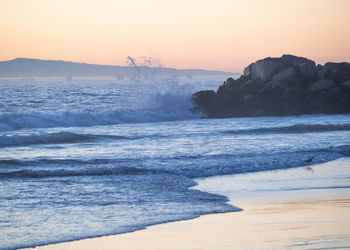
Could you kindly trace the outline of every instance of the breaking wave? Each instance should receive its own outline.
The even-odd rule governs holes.
[[[69,143],[73,143],[86,141],[94,139],[94,136],[78,134],[69,132],[59,132],[55,133],[41,133],[25,135],[6,135],[0,136],[0,147],[19,146],[38,144],[50,144]]]
[[[24,169],[0,173],[0,178],[19,178],[23,177],[30,178],[56,177],[82,176],[91,176],[114,175],[120,175],[148,173],[154,173],[158,171],[152,170],[148,170],[139,168],[127,167],[120,166],[118,167],[98,167],[70,169],[37,169],[39,170],[31,169]]]
[[[95,141],[100,139],[115,140],[127,140],[140,139],[148,137],[159,137],[162,135],[138,136],[128,136],[108,135],[104,135],[80,134],[64,131],[54,133],[44,133],[46,132],[28,134],[20,135],[4,135],[0,136],[0,147],[6,147],[23,146],[41,144],[53,144],[76,143]]]
[[[10,131],[28,128],[43,128],[66,127],[84,127],[100,125],[108,125],[126,123],[136,123],[155,122],[181,120],[194,119],[199,118],[201,114],[195,114],[191,112],[193,105],[189,94],[185,93],[155,93],[147,97],[147,103],[139,104],[140,107],[135,109],[120,109],[88,111],[84,110],[77,112],[66,111],[60,112],[42,112],[8,113],[0,114],[0,131]]]
[[[255,134],[276,133],[289,133],[293,134],[302,133],[325,132],[330,131],[345,131],[350,130],[350,124],[333,125],[311,124],[313,125],[307,124],[297,124],[295,125],[283,127],[271,127],[252,129],[231,130],[225,131],[225,133],[234,134]]]
[[[198,155],[194,157],[168,158],[147,157],[140,159],[122,159],[124,158],[83,160],[75,159],[46,159],[28,160],[0,159],[0,166],[4,168],[0,173],[0,178],[34,178],[55,177],[105,175],[122,175],[145,174],[163,173],[180,175],[192,178],[215,176],[219,175],[243,173],[282,169],[305,166],[327,162],[343,157],[350,157],[350,145],[343,145],[343,146],[291,152],[279,152],[253,155],[249,154],[228,154],[206,155]],[[45,166],[43,169],[36,166]]]

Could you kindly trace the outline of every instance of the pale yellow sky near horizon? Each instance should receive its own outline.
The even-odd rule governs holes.
[[[175,1],[159,0],[127,0],[0,0],[0,60],[8,60],[18,57],[46,59],[54,59],[110,65],[125,65],[126,56],[138,57],[144,55],[151,55],[159,57],[165,67],[198,68],[240,72],[251,62],[269,56],[280,56],[284,53],[307,57],[321,63],[328,61],[350,61],[350,0],[179,0]]]

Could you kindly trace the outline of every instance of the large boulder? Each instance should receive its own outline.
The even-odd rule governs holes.
[[[282,61],[277,58],[270,58],[270,57],[258,61],[251,65],[249,69],[249,73],[250,73],[252,79],[256,79],[259,78],[264,81],[270,81],[272,78],[272,76],[280,71],[285,69],[288,65],[286,64]]]
[[[315,71],[315,63],[313,62],[305,62],[300,64],[296,66],[299,70],[299,73],[300,75],[309,79],[312,79],[314,77]]]
[[[213,100],[214,100],[216,94],[215,93],[213,90],[202,90],[204,91],[195,92],[197,93],[193,94],[192,98],[193,104],[194,102],[196,106],[193,111],[197,112],[200,111],[205,111],[203,112],[207,114],[210,113],[211,108],[213,104]]]
[[[342,82],[348,80],[350,80],[350,63],[343,62],[341,63],[337,63],[329,62],[324,65],[326,69],[328,69],[330,73],[329,72],[329,77],[332,79],[337,83]]]
[[[302,57],[299,57],[291,55],[283,55],[281,58],[282,61],[288,64],[293,66],[298,72],[301,75],[299,76],[305,77],[310,79],[313,78],[315,71],[316,67],[315,66],[315,62],[306,58]]]
[[[295,87],[299,86],[301,82],[296,73],[293,67],[290,67],[273,75],[272,79],[273,87]]]
[[[293,68],[298,75],[305,78],[310,79],[314,77],[316,68],[314,61],[301,57],[290,55],[284,55],[280,58],[273,58],[269,57],[258,61],[249,65],[249,66],[244,69],[244,75],[249,76],[253,79],[259,78],[265,81],[270,81],[274,75],[289,68],[288,72]]]
[[[217,93],[219,95],[224,95],[229,92],[233,91],[233,90],[238,88],[240,86],[240,82],[233,79],[233,78],[229,78],[218,88]]]
[[[306,63],[316,64],[315,63],[315,62],[311,60],[304,57],[300,57],[288,54],[284,54],[280,59],[286,63],[296,66],[299,65]]]

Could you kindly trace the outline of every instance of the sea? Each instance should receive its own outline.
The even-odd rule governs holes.
[[[278,169],[307,168],[315,164],[330,162],[350,156],[350,115],[312,115],[281,117],[259,117],[216,119],[206,119],[202,113],[194,112],[190,96],[196,91],[210,89],[216,90],[225,79],[203,77],[188,79],[166,78],[154,80],[73,79],[69,81],[57,79],[28,80],[14,79],[0,79],[0,249],[15,249],[135,231],[151,225],[180,220],[192,219],[206,214],[242,211],[232,200],[229,204],[226,195],[212,192],[216,189],[224,189],[220,180],[212,177],[228,175],[237,176],[237,182],[230,186],[230,193],[256,193],[260,190],[293,188],[292,183],[298,183],[297,188],[349,188],[349,171],[335,174],[330,186],[322,174],[307,185],[298,181],[301,176],[291,174],[288,186],[272,185],[274,176],[255,189],[254,183],[243,183],[239,177],[251,173],[262,173],[260,180],[264,180],[264,174]],[[206,187],[202,190],[197,187],[199,180]]]

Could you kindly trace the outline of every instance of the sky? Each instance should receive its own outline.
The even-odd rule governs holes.
[[[251,62],[270,56],[278,57],[284,54],[292,54],[309,58],[322,64],[328,61],[350,61],[350,0],[170,0],[0,0],[0,60],[9,60],[18,57],[45,59],[55,59],[79,62],[112,65],[126,65],[126,57],[152,56],[159,58],[164,66],[183,69],[196,68],[240,72]]]

